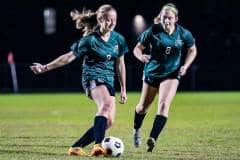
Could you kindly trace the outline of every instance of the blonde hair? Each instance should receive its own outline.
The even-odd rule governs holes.
[[[78,10],[74,10],[70,12],[70,17],[71,15],[73,22],[74,20],[76,24],[76,28],[81,30],[85,33],[82,35],[86,35],[92,32],[96,29],[97,25],[97,18],[96,20],[97,15],[96,13],[91,11],[92,10],[88,10],[82,9],[84,10],[80,13]]]
[[[98,10],[96,11],[97,15],[97,19],[100,19],[104,17],[106,13],[108,13],[110,11],[115,11],[116,12],[115,8],[111,5],[107,4],[100,6]]]
[[[93,32],[97,28],[98,24],[97,20],[103,18],[106,13],[112,10],[116,12],[116,11],[111,5],[107,4],[100,6],[96,12],[92,12],[91,10],[87,10],[83,9],[84,10],[80,13],[78,10],[74,10],[70,12],[70,17],[71,15],[73,22],[74,20],[76,24],[76,28],[81,30],[85,33],[82,35],[88,35],[88,34]]]
[[[178,18],[178,12],[179,12],[175,4],[171,3],[168,3],[164,5],[161,10],[159,14],[154,18],[154,22],[155,24],[159,24],[161,21],[161,15],[162,11],[166,10],[164,11],[170,11],[174,13],[176,18],[177,16]]]

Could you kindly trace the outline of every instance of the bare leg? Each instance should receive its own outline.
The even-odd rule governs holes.
[[[145,116],[148,109],[153,101],[158,90],[158,89],[151,86],[144,82],[143,83],[143,84],[140,101],[136,107],[136,109],[134,118],[134,122],[133,139],[133,143],[135,147],[139,147],[141,143],[141,139],[140,130],[141,127]]]
[[[151,153],[155,145],[155,142],[160,134],[166,123],[170,106],[173,99],[176,93],[179,82],[178,80],[174,79],[167,79],[160,84],[159,91],[159,97],[157,114],[154,121],[153,126],[151,131],[150,136],[147,142],[148,147],[147,151]]]
[[[115,98],[111,96],[110,95],[105,85],[100,85],[91,90],[91,96],[94,101],[97,105],[98,109],[94,122],[94,132],[95,144],[91,152],[91,155],[94,156],[104,155],[106,151],[101,147],[101,143],[105,136],[105,132],[108,126],[108,125],[112,124],[115,114]]]

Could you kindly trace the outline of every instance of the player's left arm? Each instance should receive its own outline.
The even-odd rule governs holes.
[[[126,88],[126,70],[124,58],[124,55],[120,56],[118,59],[117,57],[116,64],[116,70],[119,81],[121,87],[121,91],[120,100],[119,102],[123,104],[127,101]]]
[[[184,63],[180,68],[180,71],[179,72],[181,76],[184,76],[186,73],[188,69],[196,57],[197,53],[197,48],[195,44],[194,45],[187,49],[187,53]]]

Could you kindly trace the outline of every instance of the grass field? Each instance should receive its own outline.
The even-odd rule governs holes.
[[[218,159],[240,159],[240,92],[219,92],[205,93],[179,92],[174,100],[172,105],[168,122],[166,127],[159,139],[156,147],[153,153],[146,153],[145,143],[138,149],[133,148],[132,143],[132,128],[134,108],[139,98],[140,93],[129,93],[128,96],[129,101],[124,105],[117,104],[117,114],[115,124],[106,134],[109,135],[119,137],[124,141],[125,147],[125,153],[118,159],[131,160],[135,160],[140,159],[144,160],[179,159],[197,159],[201,160]],[[84,158],[74,157],[69,157],[65,154],[68,148],[92,123],[96,108],[93,102],[89,101],[83,94],[77,94],[38,94],[0,95],[0,159],[9,160],[16,159],[21,160],[70,159],[96,159],[89,157]],[[146,118],[142,130],[143,142],[145,142],[148,136],[156,110],[156,99]],[[85,149],[90,152],[91,145]],[[98,159],[112,159],[110,158],[95,158]]]

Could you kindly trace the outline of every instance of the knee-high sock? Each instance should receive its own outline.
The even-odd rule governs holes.
[[[94,127],[89,128],[72,146],[73,147],[82,147],[82,148],[88,145],[94,141],[95,140],[94,137]]]
[[[103,116],[96,116],[94,122],[94,134],[95,144],[97,144],[101,143],[105,136],[105,132],[107,127],[107,118]]]
[[[134,129],[139,129],[141,127],[146,114],[147,113],[143,114],[140,114],[135,111],[134,120]]]
[[[161,115],[156,115],[155,118],[152,129],[150,135],[150,137],[154,138],[156,141],[157,139],[165,125],[167,121],[167,117],[165,117]]]

